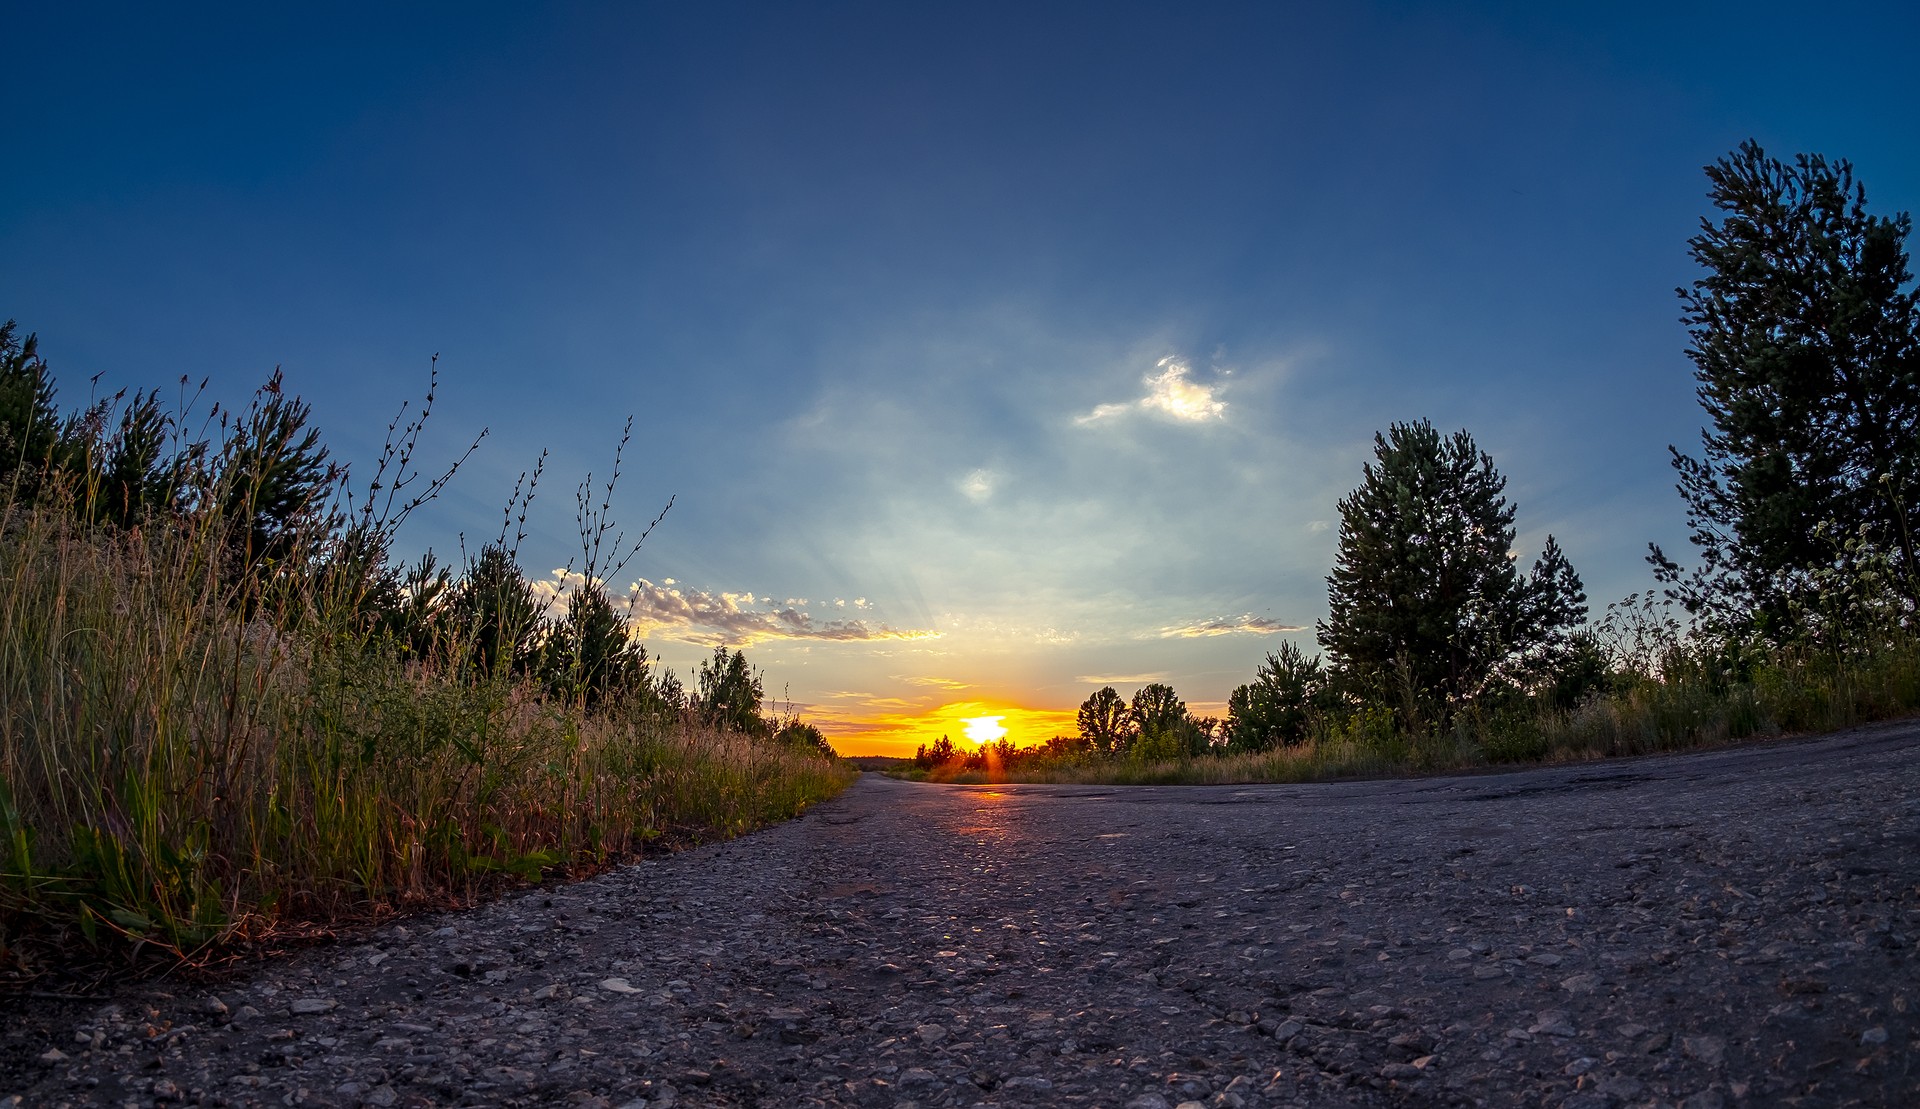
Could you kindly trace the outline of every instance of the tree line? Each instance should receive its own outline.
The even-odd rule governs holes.
[[[1515,511],[1504,495],[1505,480],[1464,429],[1447,437],[1423,419],[1379,434],[1359,487],[1339,503],[1340,533],[1315,658],[1286,643],[1231,695],[1223,748],[1251,750],[1298,744],[1330,729],[1421,736],[1444,733],[1465,713],[1481,725],[1517,710],[1566,709],[1625,681],[1702,663],[1731,682],[1746,679],[1775,652],[1812,650],[1840,660],[1871,655],[1911,635],[1920,605],[1920,578],[1910,513],[1920,481],[1920,301],[1908,265],[1909,214],[1872,215],[1849,163],[1807,154],[1783,163],[1750,141],[1706,169],[1713,209],[1688,247],[1702,274],[1679,291],[1699,400],[1708,418],[1698,456],[1669,448],[1698,561],[1688,570],[1655,545],[1649,551],[1662,599],[1630,597],[1599,628],[1590,624],[1582,581],[1552,536],[1524,575],[1512,554]],[[1671,602],[1686,615],[1661,627],[1652,653],[1627,640],[1648,630],[1648,612]]]
[[[209,529],[207,548],[221,564],[227,603],[241,618],[267,621],[284,633],[331,638],[457,673],[467,682],[520,684],[587,711],[692,718],[722,730],[765,736],[831,751],[817,727],[764,713],[764,680],[740,652],[721,645],[699,665],[690,690],[630,636],[627,620],[604,583],[623,569],[666,510],[631,540],[607,517],[632,422],[616,450],[611,478],[599,488],[584,480],[577,496],[581,555],[567,576],[572,585],[559,612],[542,602],[520,564],[519,549],[546,456],[521,478],[506,506],[499,535],[452,568],[429,551],[410,564],[392,557],[394,534],[410,513],[439,494],[481,439],[442,474],[421,474],[414,459],[437,392],[437,372],[416,415],[396,417],[365,488],[353,487],[311,423],[311,407],[287,391],[277,370],[243,410],[211,405],[195,419],[207,382],[179,381],[181,400],[169,407],[158,389],[117,393],[62,416],[51,369],[39,353],[38,339],[11,320],[0,326],[0,486],[12,511],[63,511],[78,525],[124,536],[157,529]]]
[[[998,751],[999,763],[1033,758],[1162,760],[1298,746],[1332,737],[1368,741],[1496,733],[1634,686],[1687,673],[1722,691],[1750,679],[1773,658],[1819,656],[1830,669],[1910,644],[1920,606],[1920,569],[1912,513],[1920,487],[1920,300],[1908,265],[1909,214],[1873,215],[1849,163],[1806,154],[1781,162],[1750,141],[1705,169],[1713,211],[1687,245],[1702,274],[1679,290],[1699,401],[1708,418],[1697,455],[1669,448],[1697,561],[1688,569],[1655,545],[1647,556],[1658,587],[1610,606],[1604,621],[1591,623],[1583,581],[1553,535],[1525,571],[1514,551],[1516,508],[1505,496],[1506,479],[1465,429],[1446,435],[1422,418],[1378,433],[1358,486],[1340,502],[1336,559],[1327,580],[1328,615],[1316,625],[1317,654],[1283,642],[1229,698],[1226,720],[1194,717],[1169,685],[1147,684],[1127,700],[1107,685],[1079,705],[1076,734],[1024,752]],[[921,767],[985,764],[996,752],[960,753],[945,739],[917,753]]]

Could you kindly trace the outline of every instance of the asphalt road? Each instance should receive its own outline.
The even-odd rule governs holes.
[[[1463,777],[1303,786],[1179,787],[929,786],[870,776],[800,820],[736,841],[646,862],[579,885],[518,895],[472,913],[409,921],[356,943],[303,953],[213,990],[160,984],[32,1026],[41,1041],[0,1079],[27,1104],[1108,1105],[1768,1105],[1920,1105],[1920,726],[1903,723],[1711,752]]]

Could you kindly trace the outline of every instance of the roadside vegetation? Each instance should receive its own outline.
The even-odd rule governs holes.
[[[0,943],[0,979],[140,962],[213,961],[242,947],[414,908],[463,904],[506,885],[593,872],[655,846],[724,837],[791,816],[840,790],[851,777],[810,724],[763,717],[762,681],[740,652],[718,647],[688,690],[629,637],[624,615],[607,590],[653,526],[630,539],[607,516],[618,476],[579,488],[580,553],[557,605],[538,598],[517,561],[540,466],[513,491],[498,538],[449,568],[430,553],[404,564],[391,553],[398,526],[454,476],[421,474],[414,461],[434,392],[413,418],[396,418],[370,481],[352,486],[276,373],[245,410],[197,409],[193,391],[164,406],[157,393],[122,394],[63,416],[35,338],[0,327]]]
[[[1909,215],[1873,216],[1848,164],[1808,155],[1781,163],[1750,142],[1706,169],[1714,213],[1688,245],[1703,273],[1680,293],[1700,402],[1709,420],[1697,456],[1670,448],[1694,546],[1692,568],[1652,547],[1653,584],[1591,619],[1582,581],[1551,535],[1528,573],[1513,558],[1516,510],[1504,497],[1505,480],[1465,430],[1446,436],[1422,419],[1381,433],[1360,484],[1340,505],[1339,542],[1316,656],[1284,643],[1230,699],[1227,719],[1195,718],[1168,686],[1145,686],[1129,700],[1104,687],[1080,706],[1077,734],[1019,750],[1004,742],[964,753],[946,739],[921,749],[905,776],[945,781],[1005,780],[1130,783],[1288,781],[1455,770],[1491,764],[1643,754],[1768,735],[1836,729],[1920,710],[1920,569],[1911,516],[1920,499],[1920,308],[1908,262]]]

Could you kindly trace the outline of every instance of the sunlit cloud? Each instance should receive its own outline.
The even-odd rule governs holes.
[[[635,635],[655,635],[705,645],[743,646],[768,640],[871,641],[937,639],[939,632],[919,629],[898,629],[866,619],[819,619],[800,607],[762,602],[752,593],[737,594],[658,585],[643,579],[635,583],[624,599]],[[852,607],[863,611],[871,609],[865,598],[856,598]],[[845,600],[834,599],[835,608],[847,608]]]
[[[1147,393],[1135,401],[1124,403],[1103,403],[1075,419],[1076,424],[1085,425],[1106,421],[1135,412],[1153,413],[1184,423],[1204,423],[1224,419],[1228,405],[1217,397],[1217,386],[1200,384],[1190,380],[1191,369],[1186,363],[1170,356],[1156,363],[1161,372],[1144,377]]]
[[[1156,633],[1158,638],[1200,638],[1236,634],[1266,635],[1307,630],[1302,626],[1286,624],[1263,617],[1242,615],[1230,617],[1222,617],[1162,628]]]
[[[898,679],[910,684],[948,690],[957,690],[971,688],[971,683],[964,682],[948,678],[928,676],[909,676]]]
[[[658,637],[697,645],[742,647],[771,640],[862,642],[937,639],[940,633],[924,629],[899,629],[867,619],[820,619],[805,610],[805,600],[791,598],[783,603],[753,592],[707,591],[684,587],[668,578],[659,585],[641,578],[624,594],[610,597],[615,607],[628,617],[630,634],[636,638]],[[560,568],[546,580],[529,582],[530,588],[549,613],[564,612],[568,598],[587,583],[584,575]],[[851,602],[854,609],[868,612],[874,607],[863,596]],[[835,598],[834,607],[845,609],[849,602]]]
[[[1016,642],[1026,645],[1037,644],[1055,646],[1066,645],[1081,641],[1084,634],[1078,630],[1064,630],[1056,626],[1038,626],[1019,620],[1002,620],[959,611],[943,611],[938,616],[938,621],[943,628],[974,643],[991,642]]]
[[[996,475],[985,469],[976,469],[969,472],[959,483],[960,491],[970,500],[977,504],[984,503],[991,498],[996,488],[997,480]]]
[[[1097,686],[1114,686],[1151,683],[1161,681],[1168,676],[1166,671],[1148,673],[1117,675],[1084,675],[1076,678],[1075,682]]]
[[[1088,413],[1076,418],[1076,423],[1084,425],[1123,415],[1135,409],[1137,404],[1104,403],[1098,405]]]

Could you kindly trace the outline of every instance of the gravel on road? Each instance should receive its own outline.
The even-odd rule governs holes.
[[[131,985],[113,1001],[19,1024],[39,1038],[0,1069],[0,1104],[47,1105],[1103,1106],[1550,1105],[1569,1106],[1920,1105],[1920,725],[1910,722],[1717,751],[1462,777],[1289,786],[1168,787],[934,786],[870,776],[801,819],[748,837],[654,859],[575,885],[526,891],[472,912],[406,920],[350,943],[306,951],[217,986]],[[34,1000],[0,1002],[28,1017]]]

